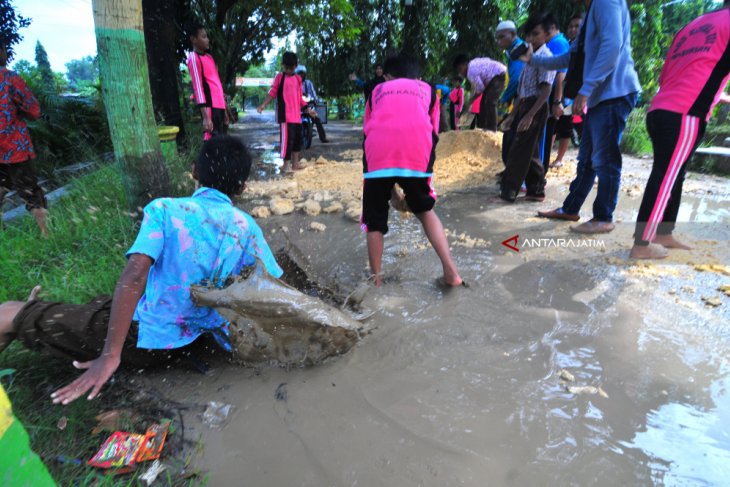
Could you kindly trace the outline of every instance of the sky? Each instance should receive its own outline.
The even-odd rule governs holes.
[[[31,20],[30,26],[19,31],[24,39],[14,47],[15,54],[13,63],[23,59],[34,63],[36,42],[40,41],[46,50],[52,70],[66,73],[65,64],[74,59],[79,59],[89,55],[96,56],[96,43],[91,0],[11,0],[18,14]],[[284,44],[285,39],[274,39],[275,48],[265,54],[266,61],[275,56],[279,46]],[[295,43],[295,31],[289,36],[291,44]]]
[[[41,41],[48,54],[50,63],[54,71],[66,72],[65,62],[96,54],[96,44],[91,0],[11,0],[17,13],[32,20],[30,26],[19,31],[24,38],[15,48],[14,62],[24,59],[34,63],[36,41]]]

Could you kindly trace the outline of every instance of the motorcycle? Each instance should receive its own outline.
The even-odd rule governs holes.
[[[303,107],[301,115],[303,148],[308,149],[311,147],[314,133],[314,121],[309,111],[314,109],[314,104],[310,102],[309,104]]]

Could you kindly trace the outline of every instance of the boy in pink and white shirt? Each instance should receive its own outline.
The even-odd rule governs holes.
[[[717,103],[730,104],[730,96],[724,91],[730,77],[730,0],[725,0],[723,8],[696,18],[677,33],[669,50],[659,80],[659,90],[653,99],[647,114],[647,129],[653,144],[654,162],[639,210],[634,236],[634,244],[630,256],[637,259],[657,259],[666,257],[669,249],[691,249],[687,245],[675,239],[672,235],[678,215],[687,162],[703,138],[705,127]]]
[[[440,115],[437,95],[427,83],[418,80],[418,67],[415,60],[403,53],[386,60],[384,67],[386,82],[378,85],[367,102],[364,120],[364,144],[363,167],[364,171],[362,227],[367,234],[367,241],[369,260],[376,286],[383,284],[381,266],[390,200],[396,183],[404,190],[406,204],[421,222],[428,238],[442,262],[443,275],[438,282],[448,286],[461,286],[463,282],[452,260],[443,226],[433,209],[437,196],[432,185],[432,178]]]
[[[285,52],[282,57],[283,71],[277,74],[266,99],[257,109],[260,114],[272,100],[277,99],[277,109],[276,118],[280,126],[280,156],[284,160],[283,171],[289,172],[287,161],[291,160],[293,170],[303,169],[299,163],[300,153],[303,143],[301,113],[302,107],[307,107],[307,102],[303,99],[302,86],[302,79],[295,72],[298,65],[298,58],[294,52]]]
[[[449,118],[451,130],[459,130],[458,121],[464,105],[464,91],[462,87],[463,79],[460,75],[453,78],[454,87],[449,95],[450,105],[449,104],[450,111]]]
[[[187,64],[191,79],[194,100],[200,109],[203,121],[204,137],[206,141],[215,135],[226,133],[229,121],[226,112],[226,106],[224,93],[215,62],[212,55],[208,53],[209,41],[206,30],[199,24],[192,24],[187,27],[188,37],[193,49],[188,56]]]

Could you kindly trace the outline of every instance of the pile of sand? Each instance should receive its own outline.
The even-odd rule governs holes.
[[[463,131],[452,131],[441,134],[436,151],[436,161],[434,165],[434,183],[437,190],[445,191],[483,185],[494,180],[495,174],[503,169],[503,165],[501,161],[501,133],[478,130],[465,130]]]
[[[360,201],[362,189],[362,150],[352,149],[341,153],[338,160],[329,160],[320,155],[316,160],[304,161],[305,169],[294,173],[292,179],[250,182],[244,195],[247,198],[267,198],[278,204],[271,207],[255,207],[258,217],[267,217],[269,212],[279,214],[277,205],[283,201],[292,207],[299,202],[312,198],[326,206],[336,208],[338,202],[342,202],[342,206],[351,207],[353,201]],[[483,185],[492,180],[496,172],[502,169],[501,158],[501,134],[478,130],[441,133],[436,153],[437,158],[434,167],[434,183],[437,190],[441,193],[456,189]]]

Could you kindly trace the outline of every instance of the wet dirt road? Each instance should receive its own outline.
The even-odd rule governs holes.
[[[349,354],[314,368],[286,370],[275,368],[253,370],[220,362],[208,376],[183,372],[159,372],[148,377],[165,395],[189,405],[185,431],[202,437],[204,448],[198,464],[209,471],[209,485],[289,486],[678,485],[728,485],[730,481],[730,298],[717,289],[730,283],[728,251],[730,218],[726,180],[691,174],[679,219],[695,221],[677,229],[698,247],[694,252],[675,255],[665,264],[636,265],[627,260],[633,221],[641,196],[622,191],[617,231],[602,239],[580,239],[570,235],[567,224],[534,219],[534,210],[559,205],[567,189],[560,178],[549,181],[546,203],[499,206],[488,199],[498,191],[493,186],[443,195],[436,208],[451,236],[454,258],[471,288],[443,291],[434,284],[440,268],[415,219],[392,215],[385,253],[386,286],[367,295],[364,304],[376,313],[366,322],[371,331]],[[337,214],[312,217],[296,214],[259,221],[273,248],[284,246],[288,237],[309,257],[319,282],[347,293],[367,276],[366,242],[357,225]],[[308,159],[324,152],[330,158],[359,146],[357,127],[330,124],[330,138],[338,141],[323,147],[316,139]],[[200,422],[200,412],[211,399],[235,405],[237,409],[224,428],[215,431]],[[255,115],[238,127],[250,144],[274,142],[276,126]],[[626,158],[623,185],[643,184],[651,161]],[[511,251],[500,242],[517,234],[520,252]],[[313,219],[328,226],[325,232],[313,232],[307,228]],[[529,241],[555,237],[572,241],[561,245]],[[571,373],[575,381],[560,379],[561,368]],[[570,389],[582,386],[600,387],[607,397],[592,389]]]

